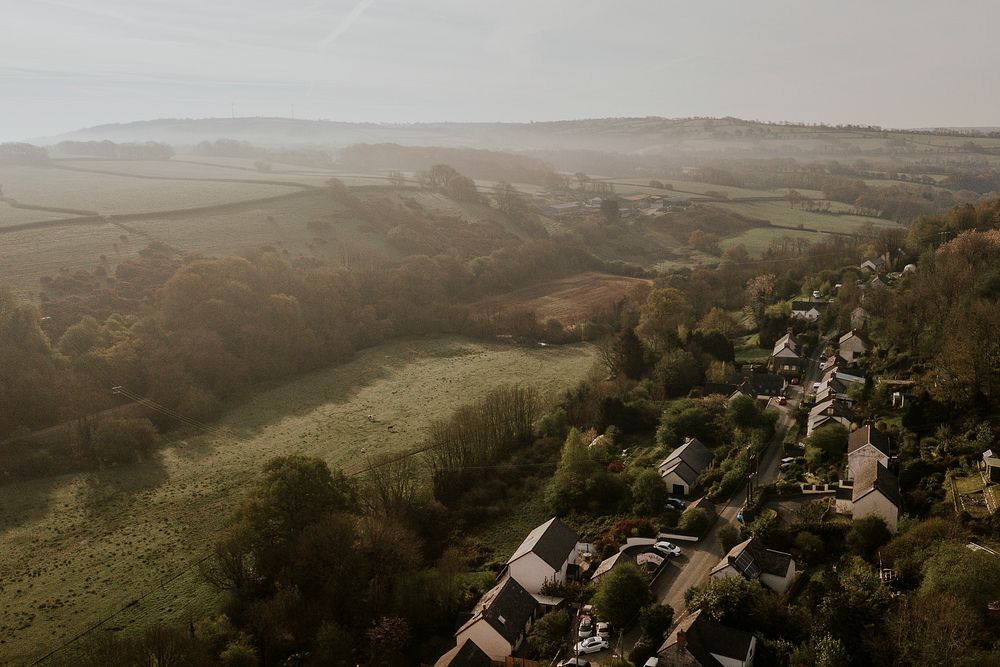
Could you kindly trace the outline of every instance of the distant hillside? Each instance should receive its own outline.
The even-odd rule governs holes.
[[[942,152],[955,153],[964,151],[963,142],[974,142],[981,148],[992,151],[1000,149],[1000,138],[969,136],[956,131],[901,131],[861,126],[829,126],[758,122],[729,118],[701,118],[673,119],[649,117],[645,118],[614,118],[524,123],[440,123],[386,124],[264,118],[167,119],[100,126],[36,140],[32,143],[52,144],[65,140],[108,140],[119,142],[161,141],[181,148],[226,137],[269,148],[310,146],[334,150],[356,144],[398,144],[402,146],[439,146],[521,151],[545,151],[549,161],[556,161],[553,151],[598,151],[632,156],[647,161],[707,158],[791,157],[809,159],[898,156],[919,157]]]

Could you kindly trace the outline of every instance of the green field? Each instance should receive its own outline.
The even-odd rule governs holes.
[[[715,203],[710,205],[719,208],[752,218],[766,220],[772,224],[787,227],[796,227],[800,225],[807,229],[833,233],[854,233],[867,224],[877,227],[895,227],[899,225],[893,221],[877,218],[846,214],[837,215],[806,211],[798,207],[793,208],[784,202],[741,202],[739,203]],[[850,210],[846,205],[839,205],[835,203],[832,210]]]
[[[453,338],[399,342],[367,350],[345,365],[311,374],[268,391],[227,413],[217,425],[220,433],[170,442],[156,459],[145,464],[0,487],[0,582],[0,663],[22,664],[35,658],[148,592],[154,593],[106,625],[132,630],[157,621],[182,621],[212,608],[218,597],[192,570],[162,588],[159,584],[204,556],[264,463],[273,456],[294,453],[321,456],[333,466],[357,466],[367,456],[402,451],[420,444],[431,421],[448,416],[455,407],[476,400],[500,383],[518,383],[537,387],[549,397],[588,375],[596,358],[590,346],[531,348],[492,345]]]
[[[0,180],[6,197],[14,199],[23,204],[94,211],[101,214],[120,214],[192,208],[268,197],[296,191],[293,186],[264,185],[253,183],[233,183],[202,181],[153,180],[41,167],[3,166],[0,170]],[[66,217],[59,215],[53,215],[48,217]]]

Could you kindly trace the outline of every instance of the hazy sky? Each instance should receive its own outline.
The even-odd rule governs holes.
[[[163,117],[229,116],[234,103],[238,115],[291,116],[343,120],[400,121],[515,121],[614,116],[735,116],[752,119],[873,123],[892,127],[1000,125],[1000,0],[825,0],[647,0],[504,0],[500,3],[465,0],[0,0],[0,141],[51,134],[97,124]]]

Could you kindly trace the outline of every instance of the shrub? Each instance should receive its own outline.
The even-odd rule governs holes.
[[[731,525],[727,525],[719,529],[718,536],[724,552],[728,552],[741,541],[741,537],[740,530],[736,527]]]
[[[92,436],[91,443],[94,454],[99,461],[106,463],[123,463],[135,461],[148,455],[159,439],[158,433],[152,423],[146,418],[125,418],[123,419],[110,419],[99,423]]]
[[[703,508],[695,507],[688,510],[682,514],[678,524],[678,529],[688,534],[700,536],[706,532],[710,524],[708,513]]]

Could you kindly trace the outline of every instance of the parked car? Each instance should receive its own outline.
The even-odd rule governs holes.
[[[821,382],[814,382],[812,387],[813,391],[817,391],[819,390],[821,386]]]
[[[601,622],[597,624],[597,636],[610,640],[611,632],[611,622]]]
[[[591,663],[587,659],[582,658],[572,657],[564,660],[558,663],[557,667],[591,667]]]
[[[574,653],[584,654],[595,653],[609,648],[609,642],[607,639],[600,637],[591,637],[581,641],[574,646]]]
[[[686,501],[676,498],[668,498],[666,502],[672,507],[678,510],[684,510],[687,505]]]
[[[783,471],[788,470],[796,461],[794,457],[786,457],[782,458],[779,466],[779,469]]]
[[[667,556],[678,556],[681,554],[681,550],[678,546],[666,541],[659,541],[654,544],[653,548],[658,551]]]
[[[590,637],[594,631],[594,625],[591,617],[585,615],[581,620],[578,631],[578,637],[582,639]]]

